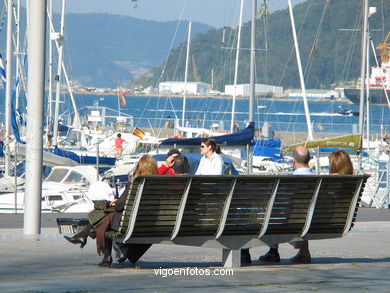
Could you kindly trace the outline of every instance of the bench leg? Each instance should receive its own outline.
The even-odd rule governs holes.
[[[222,252],[222,260],[224,267],[231,267],[229,268],[236,267],[240,267],[241,265],[241,249],[236,250],[228,249],[223,249]]]

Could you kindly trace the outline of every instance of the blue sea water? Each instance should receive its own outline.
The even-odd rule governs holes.
[[[288,101],[284,100],[256,99],[254,107],[254,120],[257,128],[263,127],[264,122],[268,122],[274,131],[304,132],[308,130],[304,110],[303,102],[299,100]],[[181,120],[183,102],[182,98],[127,96],[126,100],[127,106],[121,106],[121,112],[134,116],[134,127],[147,128],[152,128],[162,127],[167,116]],[[353,105],[332,101],[309,101],[310,117],[314,133],[357,133],[359,116],[347,116],[334,113],[340,108],[359,111],[359,105]],[[208,128],[214,123],[219,123],[223,129],[229,129],[231,118],[232,100],[216,98],[187,98],[186,105],[186,117],[191,117],[192,126],[203,126]],[[390,112],[387,106],[370,106],[370,134],[378,134],[390,131]],[[119,104],[116,96],[76,95],[79,106],[85,106],[93,104],[117,109]],[[238,99],[236,103],[236,112],[234,120],[239,122],[240,128],[244,128],[248,117],[248,100]],[[265,108],[257,108],[261,105],[265,105]]]
[[[134,127],[145,128],[161,128],[169,115],[174,119],[181,119],[183,99],[179,97],[160,97],[126,96],[126,106],[120,106],[120,112],[133,116]],[[254,104],[254,117],[256,128],[262,128],[265,122],[271,125],[271,129],[275,131],[300,132],[307,132],[307,125],[302,100],[282,100],[256,99]],[[344,109],[358,111],[359,105],[352,105],[335,101],[309,101],[310,117],[314,133],[358,133],[358,116],[346,116],[335,113],[340,106]],[[209,98],[187,98],[185,117],[191,117],[192,125],[208,128],[214,123],[219,123],[222,131],[230,128],[232,99]],[[387,106],[370,105],[370,134],[390,133],[390,112]],[[118,110],[118,97],[107,95],[93,95],[75,94],[77,105],[80,109],[87,106],[101,106]],[[236,105],[235,121],[239,122],[240,128],[244,128],[248,117],[248,100],[238,99]],[[61,106],[60,112],[73,112],[71,105],[70,98],[65,95],[61,99],[65,101]],[[261,105],[265,105],[265,108],[257,108]]]

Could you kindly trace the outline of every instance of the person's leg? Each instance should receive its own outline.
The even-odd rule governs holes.
[[[302,240],[304,241],[300,241],[292,242],[291,245],[295,246],[293,247],[300,250],[298,252],[293,258],[289,259],[293,262],[298,263],[311,263],[311,255],[308,246],[308,240]]]
[[[112,240],[106,238],[105,241],[105,247],[102,252],[104,256],[102,260],[98,265],[101,267],[111,267],[111,265],[113,261],[111,256],[112,246]]]
[[[91,230],[93,227],[92,225],[88,223],[88,225],[83,229],[72,237],[68,236],[64,236],[65,239],[73,244],[80,244],[80,248],[82,248],[86,245],[87,241],[87,239]]]
[[[104,256],[102,260],[98,265],[104,267],[110,267],[112,262],[111,252],[112,248],[112,240],[105,237],[105,234],[108,230],[110,226],[110,223],[115,213],[110,213],[105,216],[105,217],[101,223],[96,229],[96,240],[97,252],[99,255],[103,254]]]
[[[250,249],[241,249],[241,264],[251,264],[251,256],[249,250]]]
[[[260,262],[261,261],[270,262],[280,262],[280,256],[278,252],[278,244],[274,244],[269,246],[270,247],[269,251],[265,254],[259,257]]]

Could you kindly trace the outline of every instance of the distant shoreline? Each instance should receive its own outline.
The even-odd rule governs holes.
[[[183,98],[183,95],[177,95],[171,94],[173,95],[157,94],[126,94],[125,97],[150,97],[173,98]],[[230,100],[234,98],[232,96],[228,96],[218,95],[220,96],[212,95],[187,95],[186,98],[205,99],[223,99]],[[254,99],[258,100],[281,101],[299,101],[304,100],[299,98],[279,97],[274,97],[270,98],[264,97],[257,97]],[[319,98],[317,99],[308,99],[308,101],[313,102],[323,102],[344,103],[352,103],[346,99],[335,99]],[[97,93],[87,92],[81,91],[83,92],[74,92],[74,94],[85,95],[91,95],[104,97],[105,96],[117,96],[118,94],[114,92],[102,93]],[[249,97],[236,97],[237,100],[249,100]]]

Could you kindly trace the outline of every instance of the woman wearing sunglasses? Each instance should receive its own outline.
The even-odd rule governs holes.
[[[216,144],[215,140],[211,138],[206,138],[202,140],[200,148],[201,154],[203,155],[201,159],[197,170],[195,175],[223,175],[223,161],[220,155],[220,146]]]

